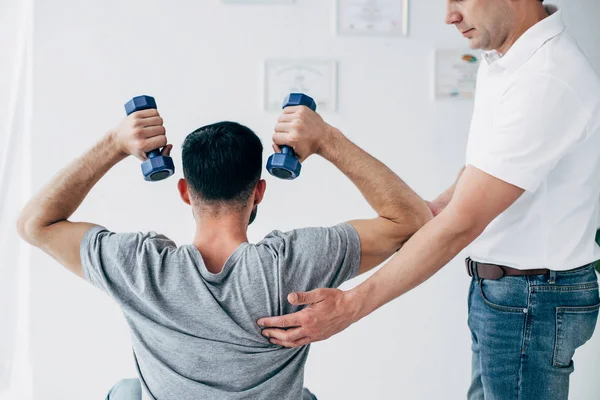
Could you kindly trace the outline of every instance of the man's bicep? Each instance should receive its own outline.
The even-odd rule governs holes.
[[[408,228],[387,219],[378,216],[377,218],[365,220],[354,220],[349,222],[357,232],[360,239],[360,261],[359,274],[365,273],[374,268],[382,263],[395,253],[401,246],[414,232],[408,230]]]
[[[452,200],[445,211],[457,214],[459,216],[459,220],[464,221],[464,226],[469,229],[475,231],[483,231],[487,226],[491,222],[515,202],[526,190],[497,178],[471,165],[467,165],[458,183]]]
[[[88,231],[96,225],[90,223],[80,222],[60,221],[43,228],[40,235],[40,248],[64,266],[70,271],[83,278],[84,278],[80,253],[81,242]]]

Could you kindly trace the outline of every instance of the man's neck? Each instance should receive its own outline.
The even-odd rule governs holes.
[[[219,273],[222,269],[225,262],[238,247],[243,243],[248,242],[247,233],[248,222],[245,220],[243,215],[233,214],[215,217],[204,217],[198,218],[195,236],[193,243],[200,253],[208,270],[213,273]]]
[[[495,50],[502,55],[506,54],[519,38],[532,27],[544,19],[549,16],[549,14],[541,3],[539,4],[535,4],[527,7],[517,13],[520,17],[516,23],[514,28],[502,45]]]

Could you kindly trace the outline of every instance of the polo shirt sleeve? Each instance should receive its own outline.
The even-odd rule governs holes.
[[[584,139],[589,116],[573,90],[560,80],[546,75],[535,76],[517,80],[506,90],[499,103],[491,113],[491,130],[483,133],[481,139],[470,153],[469,164],[497,178],[533,193],[565,155],[579,142]]]

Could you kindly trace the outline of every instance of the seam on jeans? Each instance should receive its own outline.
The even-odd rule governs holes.
[[[521,399],[521,390],[523,378],[523,368],[525,357],[526,350],[528,346],[528,337],[531,333],[531,326],[533,322],[532,320],[531,311],[532,307],[531,304],[532,286],[529,277],[527,277],[528,294],[527,297],[527,308],[528,312],[524,316],[524,328],[522,346],[520,357],[520,361],[518,378],[517,385],[517,400]]]
[[[523,351],[522,350],[519,356],[519,360],[520,360],[518,377],[517,382],[517,396],[516,400],[519,400],[521,397],[521,390],[523,378],[523,368],[525,355]],[[525,316],[525,327],[527,324],[527,316]]]
[[[562,306],[556,307],[556,312],[571,313],[585,313],[592,312],[598,310],[600,310],[600,303],[595,305],[587,306],[572,307],[566,306]]]
[[[572,285],[552,285],[554,286],[546,285],[537,285],[531,288],[534,291],[544,291],[567,292],[574,292],[579,291],[594,290],[598,288],[599,286],[598,282],[591,282],[587,283]]]
[[[526,281],[528,286],[527,303],[526,307],[527,313],[524,313],[525,315],[523,335],[521,350],[521,355],[524,355],[527,349],[530,340],[531,334],[531,329],[532,331],[531,324],[533,323],[531,313],[531,301],[532,289],[529,276]]]
[[[557,277],[559,277],[563,275],[577,274],[586,272],[585,273],[589,272],[588,269],[593,269],[593,263],[587,265],[573,269],[564,271],[556,271],[557,273]]]
[[[558,343],[559,322],[559,315],[558,310],[555,309],[555,313],[554,317],[555,323],[555,339],[553,348],[552,359],[552,365],[557,368],[558,364],[556,361],[558,350],[557,351]]]

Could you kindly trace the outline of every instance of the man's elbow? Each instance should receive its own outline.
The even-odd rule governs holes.
[[[414,212],[414,217],[415,223],[417,227],[417,230],[421,228],[434,218],[434,214],[429,207],[424,201],[421,206],[417,208]]]
[[[35,246],[39,246],[41,235],[41,228],[34,222],[31,219],[24,216],[20,216],[18,220],[16,226],[18,235],[25,241],[30,244]]]
[[[409,216],[406,218],[409,229],[412,233],[409,235],[411,236],[419,230],[435,217],[432,212],[427,205],[423,202],[421,206],[413,208],[410,212]]]
[[[435,217],[425,203],[423,208],[413,208],[409,210],[405,210],[404,215],[400,218],[396,218],[392,220],[398,227],[396,240],[398,245],[401,246],[407,241],[418,231]]]

